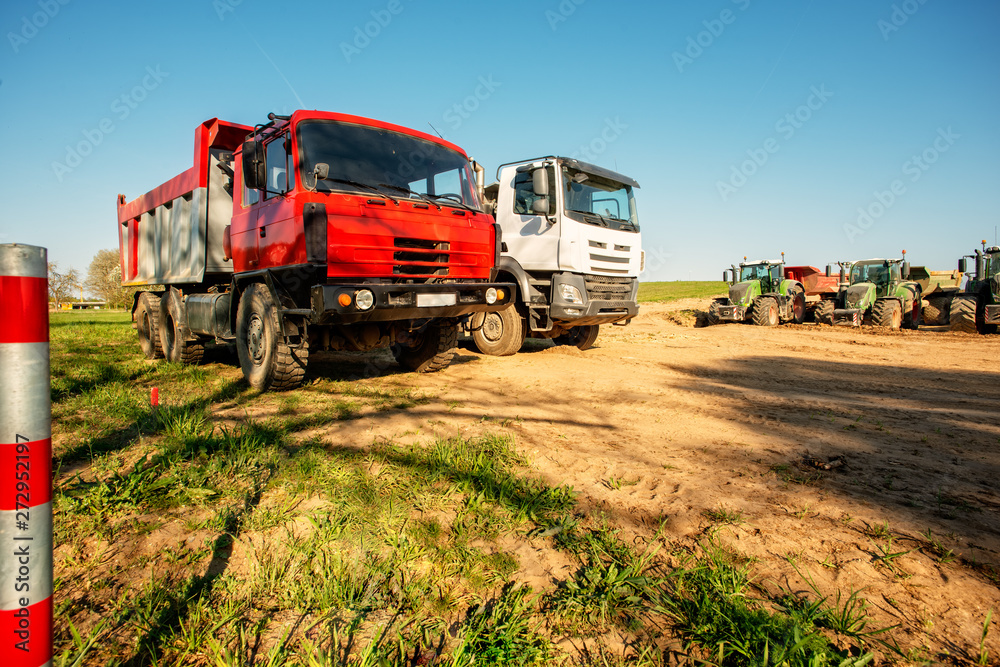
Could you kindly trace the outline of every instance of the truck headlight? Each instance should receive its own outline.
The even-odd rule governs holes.
[[[561,296],[563,300],[569,303],[580,304],[584,303],[580,290],[575,286],[567,284],[561,284],[560,288],[561,290]]]
[[[498,297],[496,289],[491,287],[486,290],[485,297],[486,303],[490,305],[494,304],[497,300]]]
[[[360,310],[368,310],[373,307],[375,300],[373,293],[367,289],[362,289],[357,292],[355,296],[355,301],[356,307]]]

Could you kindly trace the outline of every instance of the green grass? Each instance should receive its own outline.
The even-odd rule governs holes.
[[[860,641],[872,636],[859,598],[771,599],[753,582],[753,562],[712,542],[693,549],[671,545],[660,532],[644,540],[580,509],[574,489],[541,480],[503,425],[483,419],[462,437],[362,441],[337,439],[338,423],[426,405],[437,400],[387,378],[347,381],[317,378],[295,393],[263,394],[250,390],[225,355],[203,367],[186,367],[142,359],[126,315],[105,312],[55,313],[52,328],[52,392],[56,447],[54,508],[56,665],[414,665],[668,664],[662,645],[681,641],[691,657],[721,665],[758,665],[765,653],[772,664],[859,664],[826,629]],[[544,590],[532,591],[519,577],[526,552],[574,563],[571,573]],[[720,507],[705,514],[716,523],[740,523],[742,514]],[[607,649],[602,643],[612,632],[624,637],[625,648]],[[156,412],[149,406],[149,387],[159,387],[162,405]],[[559,644],[567,636],[583,642],[578,652]],[[634,482],[612,477],[607,487],[620,490]],[[900,556],[888,550],[886,563]]]
[[[671,281],[669,282],[640,282],[638,296],[639,302],[667,302],[687,298],[708,298],[727,294],[728,285],[721,281]]]

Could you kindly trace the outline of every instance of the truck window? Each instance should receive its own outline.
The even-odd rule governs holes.
[[[267,199],[290,191],[294,184],[294,171],[287,139],[287,135],[282,135],[270,141],[265,147],[266,157]],[[288,178],[291,173],[292,177]]]
[[[244,180],[243,185],[242,207],[249,207],[259,202],[259,191],[248,189]]]
[[[532,176],[529,171],[515,174],[514,185],[514,192],[513,213],[521,215],[535,215],[532,208],[534,200],[542,198],[534,195]],[[555,192],[556,186],[554,167],[547,167],[548,177],[550,185],[549,194],[549,213],[555,213]]]

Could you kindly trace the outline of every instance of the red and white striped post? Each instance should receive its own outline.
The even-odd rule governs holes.
[[[41,247],[3,243],[0,247],[0,663],[6,667],[40,667],[52,664],[52,566],[51,433],[47,261],[47,250]]]

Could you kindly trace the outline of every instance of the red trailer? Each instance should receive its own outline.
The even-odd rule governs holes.
[[[823,298],[831,299],[836,297],[839,290],[839,275],[827,276],[825,271],[812,266],[785,266],[785,276],[801,283],[805,289],[806,307],[807,314],[812,313]]]
[[[196,128],[193,167],[130,203],[118,196],[118,224],[123,284],[166,289],[138,291],[132,311],[141,347],[146,357],[191,363],[200,361],[207,341],[235,344],[245,377],[257,389],[296,387],[302,380],[311,350],[364,351],[389,346],[401,365],[418,372],[442,369],[451,361],[460,320],[473,313],[498,311],[510,301],[512,285],[494,283],[501,245],[499,227],[482,211],[470,162],[462,149],[442,139],[395,125],[351,115],[299,110],[288,116],[268,115],[269,122],[253,127],[212,119]]]

